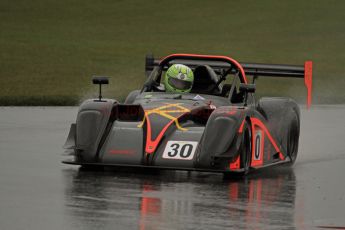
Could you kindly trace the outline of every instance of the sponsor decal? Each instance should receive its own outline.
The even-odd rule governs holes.
[[[110,154],[112,154],[116,155],[114,154],[123,155],[132,155],[136,153],[136,151],[134,150],[124,150],[116,149],[112,149],[107,152]]]

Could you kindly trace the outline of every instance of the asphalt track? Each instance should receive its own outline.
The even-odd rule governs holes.
[[[0,229],[225,229],[345,229],[345,104],[335,106],[315,106],[309,111],[302,109],[302,117],[300,147],[297,161],[292,169],[269,169],[255,173],[242,180],[224,180],[222,175],[211,173],[161,171],[163,172],[119,172],[115,171],[101,172],[87,172],[78,170],[79,167],[64,165],[59,162],[64,159],[62,146],[65,140],[70,123],[74,121],[77,111],[76,107],[15,108],[7,107],[0,108]]]

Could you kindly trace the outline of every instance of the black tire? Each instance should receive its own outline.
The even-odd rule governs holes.
[[[295,114],[290,124],[288,136],[287,141],[287,155],[289,156],[290,160],[289,164],[292,165],[293,165],[297,158],[299,141],[300,128],[298,119],[297,114]]]
[[[252,150],[252,135],[250,123],[246,122],[245,122],[244,126],[243,131],[242,141],[240,149],[241,153],[240,158],[241,156],[241,168],[245,169],[244,170],[243,174],[246,175],[248,174],[250,167],[251,158]]]
[[[242,170],[244,171],[240,173],[228,172],[224,173],[224,179],[236,179],[240,177],[242,177],[248,174],[250,170],[250,166],[252,150],[252,136],[251,127],[249,122],[245,122],[243,129],[243,133],[242,138],[241,145],[239,149],[240,153],[240,167],[245,170]]]

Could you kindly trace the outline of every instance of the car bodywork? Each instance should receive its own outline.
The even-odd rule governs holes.
[[[123,104],[113,99],[88,99],[80,105],[76,123],[72,124],[65,146],[73,154],[74,158],[63,163],[90,166],[141,167],[219,172],[228,173],[246,173],[251,170],[284,163],[293,164],[297,155],[300,124],[300,110],[295,101],[289,98],[273,97],[265,97],[256,101],[254,97],[255,86],[249,83],[248,74],[253,76],[253,83],[258,76],[293,77],[304,78],[308,93],[307,105],[310,106],[311,100],[312,74],[312,64],[309,60],[304,66],[278,65],[273,65],[246,63],[240,63],[230,57],[188,54],[174,54],[161,59],[146,57],[146,70],[149,76],[141,90],[131,92]],[[166,93],[160,84],[163,73],[173,63],[187,64],[194,71],[195,79],[195,89],[186,94]],[[222,84],[227,75],[233,75],[232,84]]]

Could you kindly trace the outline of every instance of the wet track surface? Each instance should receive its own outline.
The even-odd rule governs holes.
[[[345,131],[345,105],[337,106],[314,106],[311,111],[302,110],[301,135],[299,153],[296,163],[292,169],[268,169],[251,175],[244,179],[236,180],[224,180],[222,175],[212,173],[160,171],[156,172],[133,171],[129,172],[90,172],[78,170],[77,166],[69,166],[61,164],[63,150],[62,146],[68,133],[70,123],[74,121],[77,111],[77,107],[61,108],[0,108],[0,229],[226,229],[317,229],[337,227],[345,227]]]

